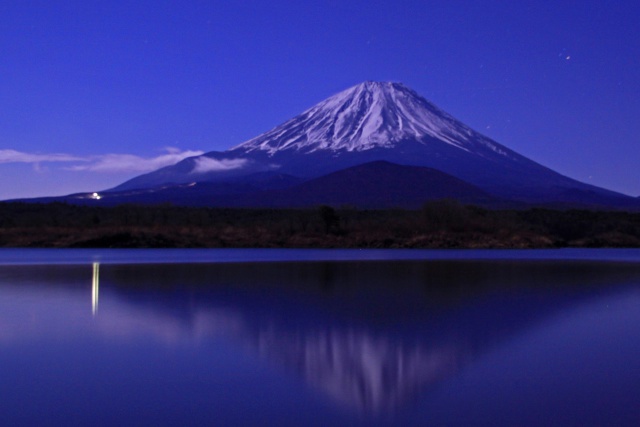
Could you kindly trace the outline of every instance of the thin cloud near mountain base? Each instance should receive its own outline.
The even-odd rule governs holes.
[[[246,159],[225,159],[219,160],[207,157],[201,157],[196,159],[196,163],[192,173],[204,173],[216,171],[225,171],[242,168],[247,164],[248,160]]]
[[[62,153],[28,153],[10,149],[0,149],[0,163],[32,163],[55,162],[73,162],[84,161],[87,159],[80,157]]]
[[[172,165],[188,157],[203,155],[204,151],[190,150],[182,150],[172,147],[164,148],[165,153],[157,156],[148,158],[129,154],[108,154],[82,157],[61,153],[30,153],[9,149],[0,149],[0,163],[23,163],[32,164],[37,168],[42,163],[76,163],[62,168],[71,171],[83,171],[105,173],[138,172],[145,172],[155,170],[162,167]]]
[[[167,153],[151,158],[145,158],[129,154],[108,154],[99,156],[91,157],[88,164],[84,165],[77,165],[69,168],[70,170],[81,171],[104,172],[142,172],[151,171],[166,166],[172,165],[186,158],[196,156],[202,155],[203,151],[194,151],[190,150],[182,151],[178,149],[169,147],[165,149]]]

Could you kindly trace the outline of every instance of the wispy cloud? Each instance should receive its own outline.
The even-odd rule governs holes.
[[[203,173],[217,171],[225,171],[242,168],[248,163],[247,159],[225,159],[219,160],[207,157],[202,157],[197,159],[196,158],[196,163],[192,173]]]
[[[87,159],[71,155],[60,153],[50,153],[46,154],[36,153],[26,153],[11,149],[0,149],[0,163],[32,163],[55,162],[73,162],[84,161]]]
[[[65,170],[111,173],[131,172],[135,173],[146,172],[174,164],[188,157],[198,156],[204,153],[203,151],[183,150],[167,146],[162,154],[154,157],[144,157],[128,154],[108,154],[82,157],[61,153],[28,153],[10,149],[0,149],[0,163],[24,163],[33,164],[38,171],[41,163],[68,163],[69,165],[64,167]]]
[[[200,155],[204,153],[203,151],[197,151],[189,150],[183,151],[170,147],[165,149],[165,153],[156,157],[146,158],[129,154],[108,154],[90,157],[86,164],[72,166],[67,169],[78,171],[107,172],[145,172],[155,170],[162,167],[172,165],[186,158]]]

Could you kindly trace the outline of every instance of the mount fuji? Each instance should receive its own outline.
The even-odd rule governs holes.
[[[391,178],[389,164],[394,164],[397,171],[411,167],[413,172],[402,175],[419,177],[423,191],[413,195],[415,201],[399,203],[404,206],[415,205],[447,194],[447,188],[457,188],[450,197],[468,201],[493,199],[523,203],[624,207],[639,206],[634,198],[573,180],[535,162],[475,131],[400,83],[367,81],[336,94],[271,130],[226,151],[213,151],[137,177],[101,194],[103,202],[168,202],[215,206],[267,206],[277,199],[279,206],[297,206],[318,202],[309,191],[323,187],[323,203],[332,203],[331,192],[341,192],[340,202],[350,204],[335,173],[367,164],[368,181],[359,180],[363,188],[353,188],[353,201],[359,200],[358,192],[372,192],[366,186],[373,188],[387,184]],[[395,179],[396,191],[402,192],[418,183],[406,179]],[[389,207],[390,201],[381,197],[379,201],[369,200],[368,206]],[[306,203],[302,203],[298,197],[304,190]],[[430,177],[437,175],[430,192]],[[383,167],[384,173],[376,174],[376,167]],[[75,199],[91,197],[87,195],[73,195]],[[415,173],[415,167],[424,168],[423,173]],[[393,193],[393,189],[386,185],[386,193]]]

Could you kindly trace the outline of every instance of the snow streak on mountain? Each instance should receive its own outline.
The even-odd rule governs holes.
[[[231,151],[241,150],[248,153],[258,149],[272,154],[284,150],[295,150],[306,153],[312,153],[320,150],[345,151],[362,151],[377,148],[393,148],[397,143],[408,140],[423,140],[427,137],[439,140],[465,151],[490,150],[508,157],[508,150],[487,138],[475,132],[400,83],[374,82],[369,81],[350,88],[329,98],[274,129],[233,148]]]

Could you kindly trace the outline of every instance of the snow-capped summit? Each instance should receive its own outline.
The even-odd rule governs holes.
[[[461,149],[471,151],[481,148],[507,155],[507,151],[501,146],[482,136],[444,112],[409,88],[400,83],[367,81],[345,90],[319,103],[296,117],[269,131],[235,147],[231,151],[241,151],[248,152],[259,150],[272,154],[284,150],[294,150],[310,153],[320,150],[345,151],[363,151],[375,148],[391,148],[400,142],[410,140],[425,141],[425,139],[436,139]]]

